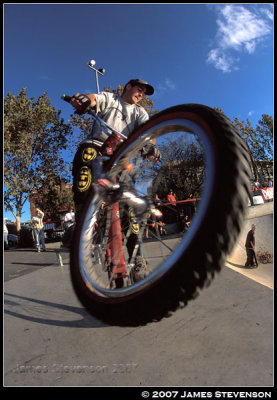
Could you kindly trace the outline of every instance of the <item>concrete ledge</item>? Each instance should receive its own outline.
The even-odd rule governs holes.
[[[249,219],[267,215],[272,214],[273,214],[273,202],[269,202],[267,203],[266,203],[254,206],[248,207],[246,218],[247,219]]]

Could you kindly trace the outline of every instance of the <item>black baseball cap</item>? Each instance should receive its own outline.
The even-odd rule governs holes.
[[[145,86],[146,88],[146,95],[152,95],[154,92],[154,88],[145,81],[141,79],[131,79],[127,84],[131,83],[133,87],[134,86],[136,85],[136,84]]]

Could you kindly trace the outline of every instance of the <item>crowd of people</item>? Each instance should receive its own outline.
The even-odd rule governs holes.
[[[191,222],[192,218],[195,212],[195,208],[193,203],[193,197],[190,193],[187,200],[191,200],[191,201],[178,205],[177,196],[171,188],[163,201],[155,193],[154,200],[154,206],[162,212],[162,217],[158,217],[148,214],[147,221],[146,220],[145,238],[148,239],[149,237],[149,231],[155,234],[159,233],[161,236],[169,233],[167,230],[167,226],[177,224],[175,228],[179,234],[181,232],[185,232],[189,229]]]
[[[266,183],[265,181],[261,182],[260,183],[259,179],[256,179],[251,185],[252,191],[254,192],[259,190],[263,188],[268,188],[273,187],[273,183],[272,179],[269,179]]]

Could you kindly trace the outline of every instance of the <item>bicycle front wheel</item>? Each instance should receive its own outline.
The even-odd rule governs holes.
[[[147,206],[140,212],[121,196],[115,199],[103,199],[99,193],[92,193],[85,206],[81,220],[76,229],[71,254],[71,276],[75,292],[82,303],[91,314],[107,323],[118,325],[138,325],[159,320],[183,306],[198,295],[200,289],[210,283],[216,271],[220,271],[238,236],[243,222],[250,192],[250,173],[247,149],[230,120],[222,113],[203,105],[185,104],[170,108],[153,116],[148,122],[138,128],[127,141],[123,143],[104,169],[111,179],[121,180],[122,165],[127,161],[133,163],[136,174],[133,193]],[[154,138],[163,155],[162,161],[156,164],[139,159],[140,149]],[[182,200],[172,205],[164,197],[172,184]],[[193,199],[183,200],[187,191],[193,194]],[[184,218],[190,213],[190,226],[184,224]],[[162,200],[155,202],[156,194]],[[161,212],[157,218],[157,208]]]

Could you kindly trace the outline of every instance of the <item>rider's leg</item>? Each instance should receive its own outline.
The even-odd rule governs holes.
[[[73,162],[73,167],[72,171],[73,179],[73,197],[75,205],[75,219],[77,223],[78,221],[84,204],[92,190],[93,173],[92,168],[92,161],[96,158],[98,154],[97,150],[90,141],[81,143],[75,155]]]
[[[132,258],[135,249],[138,242],[138,236],[140,232],[140,224],[139,224],[135,214],[135,210],[133,208],[129,207],[128,212],[128,219],[129,231],[130,233],[127,239],[126,245],[128,253],[128,262],[130,262]],[[141,255],[140,246],[139,244],[138,246],[136,255]]]

